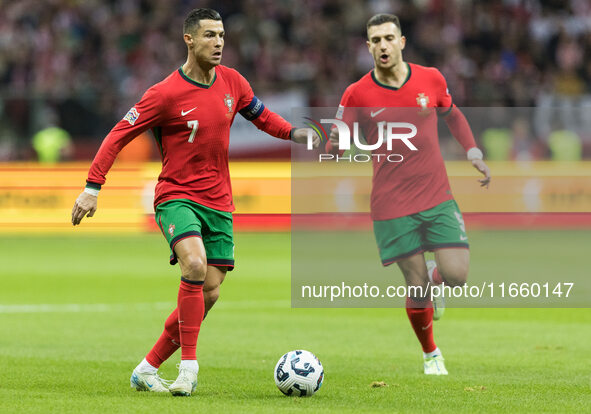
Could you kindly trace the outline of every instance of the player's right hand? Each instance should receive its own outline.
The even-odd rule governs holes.
[[[72,216],[71,221],[74,226],[80,224],[81,220],[86,216],[91,217],[93,216],[97,209],[97,196],[94,196],[85,192],[82,192],[77,199],[74,204],[72,211]]]
[[[309,134],[312,139],[312,144],[313,148],[317,148],[320,143],[320,138],[314,130],[310,128],[296,128],[293,132],[291,139],[293,142],[301,144],[308,144]]]

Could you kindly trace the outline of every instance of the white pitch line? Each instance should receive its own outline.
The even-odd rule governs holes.
[[[171,309],[175,305],[171,302],[156,302],[152,303],[120,304],[117,303],[107,304],[26,304],[0,305],[0,313],[73,313],[96,312],[117,312],[133,310],[142,311],[157,309]]]
[[[4,305],[0,304],[0,314],[48,313],[90,313],[113,312],[136,311],[163,310],[171,310],[175,307],[175,303],[171,302],[154,302],[148,303],[123,304],[121,303],[103,304],[20,304]],[[225,301],[221,300],[215,305],[215,309],[226,309],[230,310],[235,309],[280,308],[289,308],[291,304],[289,300],[262,301]]]

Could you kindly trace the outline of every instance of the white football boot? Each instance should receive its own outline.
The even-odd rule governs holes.
[[[446,370],[444,362],[444,358],[440,355],[436,355],[431,357],[424,357],[424,374],[429,375],[448,375],[448,371]]]
[[[433,298],[433,320],[439,320],[443,316],[445,309],[445,299],[442,295]],[[436,284],[433,280],[433,272],[437,266],[435,260],[428,260],[426,262],[428,273],[429,280],[432,286]]]
[[[179,374],[176,380],[170,385],[168,389],[173,396],[189,396],[195,391],[197,386],[198,366],[196,371],[186,368],[179,366]]]
[[[131,376],[130,381],[130,386],[138,391],[159,392],[168,392],[168,385],[172,382],[163,379],[156,373],[149,373],[141,372],[134,370]]]

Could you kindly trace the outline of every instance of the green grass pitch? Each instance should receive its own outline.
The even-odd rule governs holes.
[[[178,283],[178,267],[168,266],[166,244],[159,234],[129,236],[1,236],[0,248],[0,413],[206,413],[351,412],[474,413],[478,412],[523,413],[590,412],[591,402],[589,351],[591,340],[591,313],[586,309],[450,309],[435,326],[436,341],[445,354],[449,377],[425,377],[422,373],[422,355],[403,309],[290,309],[290,234],[237,234],[237,271],[230,273],[222,287],[222,298],[204,322],[198,345],[200,368],[199,385],[195,396],[183,398],[137,392],[129,388],[129,375],[160,334],[165,316],[174,306]],[[315,353],[325,366],[325,383],[313,398],[286,398],[274,386],[272,371],[279,356],[292,349],[306,349]],[[472,255],[473,263],[486,263],[487,272],[504,272],[524,256],[497,257],[500,239],[505,251],[522,252],[534,262],[536,241],[543,240],[544,232],[521,233],[513,239],[510,232],[471,232],[471,244],[480,246]],[[589,238],[586,232],[554,232],[551,240],[565,252]],[[179,355],[175,354],[161,369],[165,378],[174,379]],[[581,268],[588,258],[579,256],[579,263],[561,263]],[[370,383],[382,380],[387,386],[372,388]],[[393,282],[400,284],[400,275],[392,269]]]

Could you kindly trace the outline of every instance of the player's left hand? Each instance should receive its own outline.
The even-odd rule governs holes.
[[[97,209],[97,196],[91,195],[83,191],[76,200],[72,210],[72,214],[71,221],[74,226],[78,225],[84,217],[92,217],[95,213]]]
[[[291,139],[292,141],[301,144],[307,144],[308,140],[308,135],[311,134],[313,142],[313,148],[318,148],[320,142],[320,138],[317,133],[313,129],[309,128],[299,128],[294,130]]]
[[[472,164],[478,171],[484,175],[484,178],[478,180],[480,183],[481,187],[485,187],[488,188],[491,180],[491,176],[489,167],[487,166],[483,160],[479,159],[474,159],[476,160],[472,160]]]

